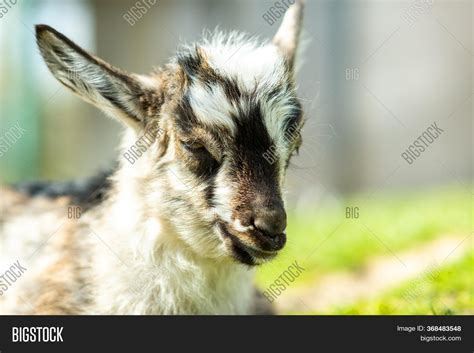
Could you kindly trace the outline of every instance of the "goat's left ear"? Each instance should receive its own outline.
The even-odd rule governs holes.
[[[277,32],[272,41],[279,49],[287,61],[291,69],[293,69],[297,49],[302,25],[303,16],[304,0],[297,0],[293,5],[289,7],[284,16],[281,24]]]
[[[158,86],[151,84],[141,76],[129,74],[88,53],[62,34],[47,25],[36,25],[36,32],[37,41],[42,55],[50,71],[60,82],[86,101],[96,106],[115,118],[117,118],[134,129],[139,130],[145,126],[147,117],[158,113],[161,102]]]

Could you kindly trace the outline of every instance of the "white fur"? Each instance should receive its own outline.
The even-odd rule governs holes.
[[[257,83],[268,85],[276,84],[283,75],[284,69],[283,59],[275,46],[268,42],[260,43],[258,39],[239,32],[231,32],[229,33],[217,31],[211,34],[209,39],[205,40],[201,47],[207,55],[209,63],[215,69],[222,75],[237,78],[238,82],[249,91],[254,89]]]
[[[220,126],[225,128],[232,134],[234,134],[236,128],[235,123],[232,119],[232,116],[236,116],[238,112],[236,108],[226,97],[222,87],[217,85],[212,86],[210,90],[205,88],[203,85],[194,83],[190,88],[190,103],[193,108],[193,111],[195,115],[203,124],[213,126]]]

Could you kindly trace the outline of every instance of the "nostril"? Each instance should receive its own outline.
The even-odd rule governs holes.
[[[286,214],[283,208],[279,209],[273,210],[263,210],[259,212],[254,219],[253,223],[256,229],[273,238],[283,233],[286,228]]]

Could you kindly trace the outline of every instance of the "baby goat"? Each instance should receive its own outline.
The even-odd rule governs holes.
[[[0,242],[1,274],[18,261],[24,271],[15,283],[0,281],[0,312],[11,314],[246,314],[266,312],[256,304],[259,300],[253,284],[253,266],[271,260],[285,245],[286,216],[281,192],[286,168],[293,152],[301,143],[300,130],[303,123],[301,106],[295,94],[294,74],[295,58],[302,17],[302,1],[298,1],[289,8],[273,41],[263,43],[238,33],[214,33],[199,43],[182,48],[169,64],[148,76],[125,73],[85,51],[53,28],[43,25],[36,26],[38,45],[48,68],[59,81],[82,98],[124,123],[126,129],[118,169],[111,175],[98,176],[84,184],[27,185],[17,189],[3,189],[0,210]],[[78,220],[71,220],[66,217],[67,206],[81,204],[84,212]],[[272,159],[264,158],[271,151]]]

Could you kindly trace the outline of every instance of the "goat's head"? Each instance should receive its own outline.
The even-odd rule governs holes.
[[[212,257],[234,258],[245,264],[254,265],[273,258],[286,242],[286,217],[281,190],[286,169],[292,154],[301,144],[300,131],[303,122],[300,102],[296,97],[294,82],[294,64],[302,16],[302,2],[298,1],[287,12],[277,33],[271,42],[259,44],[256,40],[240,34],[216,32],[200,43],[182,48],[166,67],[148,76],[128,74],[87,53],[64,36],[48,26],[37,25],[37,39],[42,54],[50,70],[58,80],[84,99],[125,123],[128,128],[125,150],[144,134],[149,143],[141,138],[140,152],[124,151],[125,158],[122,164],[133,163],[134,175],[139,177],[145,202],[154,210],[159,202],[161,217],[166,217],[184,242],[197,252]]]

